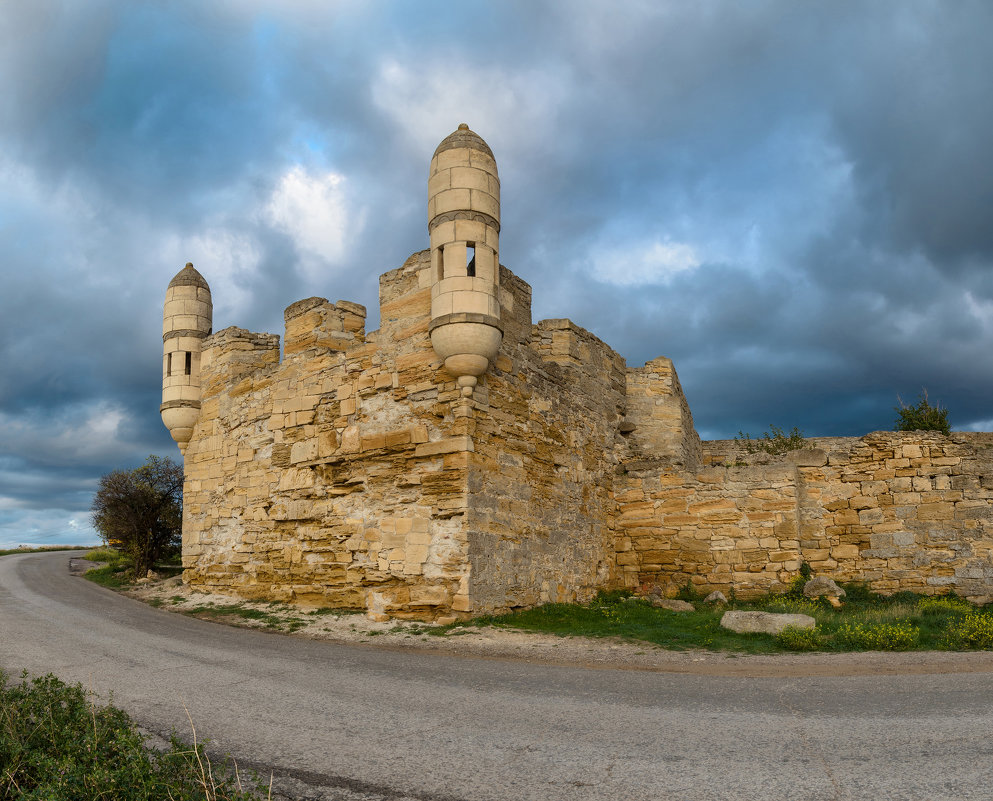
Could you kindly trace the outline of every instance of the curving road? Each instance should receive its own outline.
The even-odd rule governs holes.
[[[0,557],[0,667],[16,676],[22,669],[80,682],[124,708],[154,733],[188,732],[187,707],[200,735],[245,763],[276,770],[277,785],[301,797],[358,801],[441,800],[730,799],[795,800],[844,799],[983,800],[993,799],[993,674],[987,672],[857,677],[742,678],[555,666],[340,645],[227,627],[154,609],[68,574],[68,552]]]

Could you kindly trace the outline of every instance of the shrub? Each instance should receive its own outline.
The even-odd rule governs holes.
[[[779,427],[770,424],[770,432],[764,433],[760,439],[753,440],[749,434],[740,432],[735,441],[743,445],[748,453],[763,452],[774,455],[780,455],[792,450],[807,448],[807,441],[800,430],[795,425],[788,435]]]
[[[701,596],[696,587],[692,584],[690,580],[687,580],[678,590],[675,597],[677,600],[681,600],[689,602],[696,602],[701,600]]]
[[[616,590],[602,590],[598,591],[591,605],[601,606],[608,605],[613,605],[633,596],[633,592],[628,589],[620,589]]]
[[[791,581],[785,595],[792,598],[804,598],[803,591],[805,585],[812,577],[812,570],[810,566],[806,561],[802,561],[797,575]]]
[[[791,651],[809,651],[819,649],[822,645],[821,629],[818,625],[812,629],[788,626],[775,636],[778,643],[784,648]]]
[[[169,750],[161,752],[145,750],[143,737],[125,712],[112,706],[94,707],[79,684],[70,687],[51,675],[13,686],[0,674],[0,799],[72,799],[82,801],[113,798],[117,801],[204,801],[252,801],[260,796],[242,791],[238,777],[229,776],[223,767],[211,766],[201,744],[187,745],[173,736]]]
[[[846,591],[845,600],[849,603],[861,603],[866,604],[879,602],[883,596],[872,592],[868,585],[862,582],[838,582],[839,586]]]
[[[118,470],[101,477],[91,508],[93,525],[107,545],[117,548],[129,557],[136,577],[144,576],[157,560],[179,548],[181,539],[183,468],[169,459],[149,456],[144,465],[131,470]]]
[[[839,627],[835,634],[836,641],[843,646],[857,650],[907,650],[915,647],[919,636],[919,628],[903,621],[891,624],[885,623],[870,624],[854,623],[846,623]]]
[[[944,646],[955,649],[988,649],[993,648],[993,615],[983,612],[971,612],[961,618],[954,621],[949,625],[944,642]]]
[[[894,430],[901,431],[939,431],[947,435],[950,431],[950,425],[947,419],[948,410],[941,408],[940,403],[936,403],[932,406],[929,402],[926,388],[924,389],[916,405],[908,406],[903,403],[902,399],[898,396],[899,406],[893,408],[898,414],[895,424]]]

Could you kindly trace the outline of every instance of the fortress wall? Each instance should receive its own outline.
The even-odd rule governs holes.
[[[695,430],[690,410],[671,359],[659,357],[638,368],[628,368],[626,378],[626,414],[621,430],[628,438],[636,454],[662,455],[672,464],[694,469],[702,462],[701,440]]]
[[[702,591],[735,589],[740,598],[783,589],[805,560],[817,573],[843,580],[866,581],[874,591],[954,592],[973,598],[993,597],[993,434],[954,433],[950,436],[921,432],[876,432],[861,438],[825,440],[830,450],[797,451],[763,465],[708,467],[687,475],[647,462],[632,462],[618,481],[617,565],[621,584],[644,591],[656,586],[670,592],[689,581]]]
[[[516,342],[506,335],[496,365],[485,377],[487,407],[474,416],[476,449],[471,458],[469,527],[471,572],[470,587],[474,613],[496,611],[557,601],[587,600],[609,580],[613,562],[610,527],[613,514],[612,477],[623,442],[616,432],[623,406],[624,360],[593,335],[567,320],[547,320],[530,327],[529,298],[518,297],[512,307],[518,311],[514,320],[505,320],[505,329],[526,332],[528,338]]]
[[[792,465],[722,468],[703,468],[688,474],[664,464],[645,461],[628,463],[624,474],[617,477],[616,490],[618,509],[615,544],[619,583],[644,594],[658,587],[671,595],[689,581],[701,591],[719,589],[727,593],[733,586],[740,597],[764,593],[783,585],[800,566],[796,520],[797,492],[796,471]]]
[[[253,598],[288,600],[311,605],[369,608],[373,615],[432,617],[448,615],[452,605],[468,605],[468,560],[464,523],[470,442],[466,420],[455,417],[452,403],[461,397],[453,379],[441,370],[427,335],[431,291],[420,274],[428,259],[426,250],[381,278],[381,329],[363,336],[364,309],[356,304],[309,299],[288,308],[286,354],[282,363],[275,363],[271,335],[221,333],[206,343],[202,413],[185,456],[184,577],[192,585]]]

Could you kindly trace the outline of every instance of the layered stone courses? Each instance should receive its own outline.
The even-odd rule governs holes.
[[[673,364],[663,357],[634,369],[596,336],[564,318],[531,323],[531,287],[497,262],[484,277],[467,275],[466,232],[451,221],[433,228],[431,246],[380,278],[380,329],[366,333],[364,306],[314,296],[287,306],[281,359],[279,336],[232,327],[208,336],[209,318],[197,322],[198,337],[174,339],[196,353],[196,368],[182,383],[164,383],[163,417],[185,450],[183,577],[191,585],[250,598],[362,609],[376,619],[395,617],[442,621],[556,601],[589,600],[598,589],[628,587],[639,593],[672,595],[684,584],[746,597],[785,588],[806,561],[818,575],[865,581],[878,591],[957,592],[977,600],[993,597],[993,434],[875,433],[862,437],[811,440],[811,448],[777,457],[746,453],[739,442],[701,442]],[[482,324],[503,334],[471,385],[439,355],[434,332]],[[183,270],[167,295],[167,333],[189,300],[209,303],[209,289]],[[458,132],[437,158],[493,160],[468,133]],[[475,311],[459,292],[484,296],[487,311]],[[436,301],[447,293],[464,308],[447,312]]]
[[[671,590],[688,582],[706,590],[733,588],[741,598],[782,589],[796,575],[802,561],[808,563],[816,574],[865,582],[876,591],[888,593],[900,590],[929,593],[951,590],[979,601],[993,597],[993,433],[874,432],[861,438],[812,439],[813,448],[763,460],[765,464],[737,466],[746,456],[735,443],[705,443],[707,464],[692,473],[636,464],[618,480],[617,561],[628,587],[661,586]]]

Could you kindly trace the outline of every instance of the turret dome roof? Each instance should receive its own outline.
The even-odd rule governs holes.
[[[188,262],[183,269],[178,272],[169,283],[169,287],[188,285],[197,286],[209,290],[209,286],[204,278],[193,266],[193,264]]]
[[[458,125],[458,129],[443,139],[434,152],[434,157],[446,150],[457,148],[469,148],[481,151],[495,160],[492,151],[486,142],[476,133],[469,129],[466,123]]]

